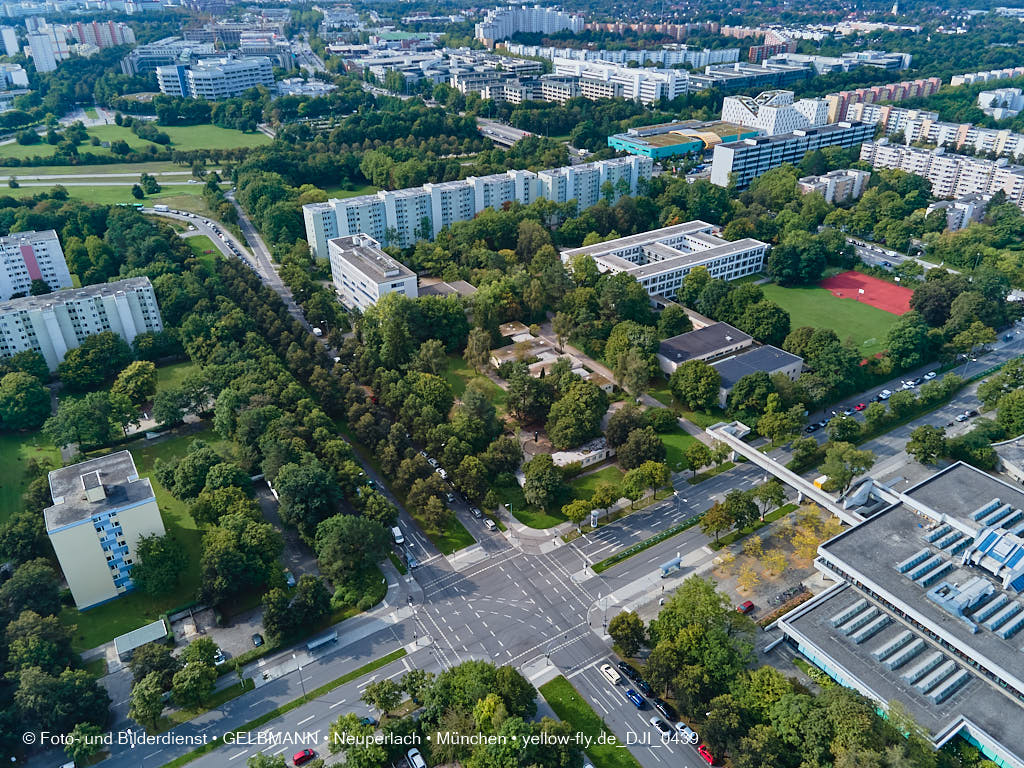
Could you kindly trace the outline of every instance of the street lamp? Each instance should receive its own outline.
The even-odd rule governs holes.
[[[303,698],[305,698],[306,694],[304,685],[304,681],[303,668],[301,664],[297,664],[297,669],[299,673],[300,677],[300,684],[302,691]],[[293,652],[292,659],[297,661],[297,655]]]

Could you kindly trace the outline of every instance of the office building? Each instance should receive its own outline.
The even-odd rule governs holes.
[[[753,88],[778,89],[798,83],[813,75],[814,71],[810,66],[799,64],[784,64],[766,62],[755,64],[740,62],[732,64],[710,65],[706,67],[704,73],[690,73],[688,77],[688,86],[690,93],[714,88],[724,92],[731,92]]]
[[[158,67],[192,63],[205,56],[213,56],[215,52],[214,44],[185,41],[177,37],[170,37],[148,44],[140,45],[128,53],[121,61],[122,74],[137,75],[155,71]]]
[[[803,99],[794,102],[794,95],[792,91],[784,90],[765,91],[756,97],[742,96],[730,96],[723,99],[722,121],[753,128],[765,135],[775,135],[826,124],[828,111],[827,104],[823,99]]]
[[[32,281],[37,279],[45,281],[52,292],[71,287],[72,282],[66,262],[57,234],[54,230],[13,233],[0,238],[0,300],[6,300],[14,296],[28,296]]]
[[[131,572],[137,558],[138,541],[145,536],[164,536],[165,530],[152,486],[148,479],[139,477],[131,452],[125,450],[51,471],[48,476],[53,505],[43,511],[46,531],[78,609],[84,610],[116,598],[133,588]]]
[[[151,283],[147,277],[136,277],[113,282],[0,302],[0,357],[7,357],[26,350],[33,350],[41,354],[51,370],[55,370],[69,349],[78,347],[86,337],[108,331],[115,333],[130,344],[138,334],[159,331],[163,329],[159,310]]]
[[[798,188],[802,195],[814,192],[820,192],[828,203],[841,203],[858,199],[866,188],[871,175],[869,172],[853,169],[840,169],[823,174],[804,177],[798,179]]]
[[[267,31],[263,32],[243,32],[240,38],[238,52],[241,57],[265,57],[271,60],[273,65],[286,70],[291,70],[295,68],[295,57],[292,51],[291,44],[287,38],[274,32]]]
[[[702,221],[692,221],[613,240],[563,251],[561,255],[564,263],[571,264],[574,258],[581,255],[588,255],[593,258],[600,272],[620,273],[624,272],[634,277],[651,296],[674,297],[684,278],[695,267],[704,266],[713,278],[731,280],[759,272],[763,269],[768,248],[764,242],[748,238],[730,242],[715,236],[712,225]]]
[[[973,193],[966,195],[955,200],[946,200],[938,201],[929,205],[926,210],[926,214],[930,214],[936,211],[943,211],[946,218],[946,231],[956,231],[966,228],[970,223],[979,222],[983,219],[987,206],[991,199],[990,195]]]
[[[607,140],[608,146],[621,151],[658,160],[704,152],[720,144],[737,141],[757,136],[758,130],[727,122],[703,122],[691,120],[686,121],[633,128],[624,133],[609,136]]]
[[[833,585],[781,618],[776,625],[799,653],[841,684],[860,692],[884,711],[896,701],[938,748],[959,737],[977,747],[985,758],[1004,768],[1024,768],[1024,656],[1020,650],[1024,620],[1024,539],[1024,495],[1018,487],[958,462],[902,492],[873,484],[880,510],[820,545],[815,565]]]
[[[497,41],[506,39],[518,33],[534,33],[549,34],[567,30],[573,33],[580,33],[584,27],[583,16],[569,13],[553,7],[529,6],[525,5],[493,9],[487,12],[483,20],[475,25],[475,38],[491,47]]]
[[[724,322],[716,322],[706,326],[666,339],[660,343],[656,355],[660,370],[668,377],[682,364],[691,360],[711,361],[725,356],[734,354],[753,345],[753,340],[751,336]]]
[[[514,55],[537,57],[553,61],[557,58],[591,62],[601,62],[625,65],[634,62],[641,67],[653,66],[666,68],[679,67],[702,68],[710,64],[733,63],[739,61],[739,48],[712,49],[691,47],[684,44],[667,44],[658,49],[618,49],[614,50],[581,48],[568,48],[504,43],[499,47]]]
[[[1024,77],[1024,66],[969,73],[953,76],[950,82],[952,86],[968,85],[972,84]]]
[[[871,139],[874,133],[874,126],[861,123],[848,123],[844,122],[816,127],[776,136],[756,138],[717,146],[714,150],[710,182],[724,188],[734,182],[737,189],[745,189],[753,179],[771,169],[787,163],[798,164],[807,152],[830,146],[853,147]]]
[[[135,34],[130,26],[121,22],[103,21],[82,22],[78,21],[65,26],[66,33],[75,40],[80,43],[93,45],[100,49],[135,43]]]
[[[825,98],[829,106],[828,122],[832,123],[848,120],[847,112],[851,104],[861,103],[896,102],[915,97],[926,97],[938,92],[942,84],[941,78],[936,77],[875,86],[829,94]]]
[[[331,239],[328,243],[330,265],[335,290],[341,302],[348,308],[365,311],[387,293],[397,293],[413,298],[417,298],[417,277],[415,273],[383,251],[377,241],[366,235],[359,234]]]
[[[28,75],[25,69],[19,65],[5,62],[0,62],[0,92],[7,91],[13,89],[23,89],[29,87]]]
[[[1002,88],[989,91],[983,91],[978,94],[977,105],[985,114],[997,120],[1015,117],[1024,109],[1024,94],[1020,88]]]
[[[591,82],[606,84],[615,84],[621,86],[621,97],[647,104],[651,104],[662,99],[673,99],[688,92],[688,74],[682,70],[651,68],[640,68],[604,62],[584,61],[556,57],[553,61],[553,71],[555,75],[576,77],[580,79],[581,95],[593,98],[583,91],[586,83]]]
[[[0,37],[3,43],[5,56],[14,56],[22,52],[19,43],[16,29],[11,27],[4,26],[0,28]]]
[[[244,36],[249,34],[285,36],[285,23],[281,22],[250,18],[245,21],[233,21],[221,20],[187,28],[183,30],[182,35],[185,41],[205,43],[219,43],[225,46],[236,46],[240,45]]]
[[[789,52],[777,54],[768,59],[769,63],[811,65],[820,76],[837,72],[845,72],[863,66],[886,70],[902,70],[909,69],[913,55],[905,53],[891,53],[868,50],[844,53],[837,57],[793,53]]]
[[[925,177],[932,185],[932,193],[935,197],[948,199],[959,198],[972,194],[992,195],[999,191],[1003,191],[1008,200],[1024,209],[1024,166],[1010,164],[1006,159],[992,160],[950,153],[941,148],[931,150],[890,143],[886,138],[875,142],[867,142],[862,146],[860,159],[876,168],[894,168]]]
[[[710,364],[720,375],[719,396],[719,406],[723,408],[727,407],[728,397],[737,382],[745,376],[760,372],[764,372],[770,376],[780,373],[795,382],[804,368],[802,358],[770,345],[763,345]]]
[[[635,195],[643,183],[651,177],[653,163],[648,158],[626,157],[537,172],[513,169],[504,173],[393,191],[381,191],[374,194],[305,205],[303,209],[307,241],[315,258],[328,258],[328,241],[335,238],[364,234],[384,245],[407,247],[422,239],[433,239],[444,226],[471,219],[487,208],[499,209],[513,201],[527,205],[542,197],[559,203],[577,200],[578,210],[595,205],[602,196],[602,185],[611,183],[613,201],[625,194]]]
[[[258,57],[202,59],[194,64],[157,67],[156,72],[160,92],[171,96],[217,100],[239,96],[246,91],[257,86],[274,87],[273,67],[270,59],[264,56]]]

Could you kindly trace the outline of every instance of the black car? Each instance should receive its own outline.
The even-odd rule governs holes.
[[[264,639],[261,634],[253,634],[251,639],[254,647],[261,647],[264,643]]]
[[[979,412],[976,410],[969,410],[965,412],[968,417],[971,418],[979,416]]]
[[[618,670],[631,680],[636,680],[640,679],[640,672],[626,662],[621,661],[617,663]]]
[[[913,378],[913,382],[914,386],[919,386],[924,382],[924,378],[922,377],[918,377],[914,379]]]
[[[805,428],[805,432],[809,433],[813,433],[819,429],[818,425],[815,423],[810,423]]]
[[[670,721],[674,722],[679,719],[677,713],[671,705],[659,698],[652,698],[652,703],[655,709],[664,717]]]
[[[653,697],[653,691],[651,687],[642,679],[638,678],[634,680],[637,687],[645,696],[649,697]]]

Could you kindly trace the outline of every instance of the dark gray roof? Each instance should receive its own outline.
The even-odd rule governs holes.
[[[109,296],[113,296],[120,292],[152,287],[150,280],[147,276],[139,276],[106,283],[94,284],[79,288],[67,289],[41,295],[21,297],[0,302],[0,313],[24,310],[37,309],[78,300]]]
[[[721,388],[731,389],[739,379],[746,375],[760,371],[770,374],[798,362],[802,362],[801,358],[770,345],[765,345],[712,364],[719,373],[721,378]]]
[[[129,451],[123,450],[49,472],[48,478],[54,505],[44,510],[44,518],[48,531],[83,520],[105,511],[123,508],[128,505],[154,498],[154,494],[150,481],[146,478],[139,478],[132,455]],[[85,489],[95,487],[100,484],[104,487],[105,497],[102,501],[89,502],[85,495]]]
[[[678,335],[662,341],[659,346],[658,353],[674,363],[679,364],[691,359],[709,356],[720,350],[726,349],[738,343],[750,342],[753,337],[724,322],[718,322],[703,328]]]

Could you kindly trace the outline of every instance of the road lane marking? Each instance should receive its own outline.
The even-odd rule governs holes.
[[[300,726],[313,719],[314,719],[315,715],[310,715],[310,716],[300,721],[295,725]]]
[[[239,752],[232,756],[228,758],[230,762],[231,761],[246,754],[248,754],[248,750],[244,751]]]
[[[333,709],[345,703],[345,699],[343,699],[331,705],[330,704],[329,709]]]

